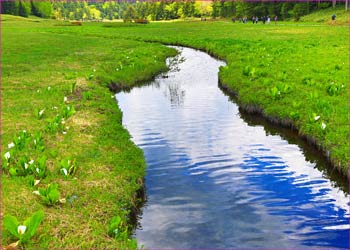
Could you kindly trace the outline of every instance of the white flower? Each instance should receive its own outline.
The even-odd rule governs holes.
[[[69,130],[70,127],[68,126],[66,126],[66,130]]]
[[[10,153],[11,152],[6,152],[4,155],[5,159],[8,160],[9,160],[11,156]]]
[[[34,143],[36,146],[37,142],[36,139],[34,139]]]
[[[14,147],[16,145],[12,142],[8,144],[8,148],[10,149]]]
[[[47,89],[49,92],[51,89],[51,87],[49,85]]]
[[[323,121],[321,125],[322,130],[324,130],[326,127],[326,125]]]
[[[320,116],[315,116],[314,119],[316,121],[320,119]]]
[[[52,109],[56,109],[57,111],[58,107],[57,106],[53,106]]]
[[[34,160],[33,159],[28,162],[30,165],[34,163]]]
[[[39,116],[42,116],[45,110],[45,109],[39,111]]]
[[[63,131],[62,134],[64,134],[64,135],[68,133],[65,131]]]
[[[23,130],[23,133],[27,133],[27,131],[25,130]]]
[[[26,163],[24,163],[24,168],[27,169],[28,168],[28,164]]]
[[[38,185],[40,182],[40,180],[34,180],[34,186]]]
[[[66,199],[64,198],[60,199],[59,198],[59,202],[62,204],[66,203]]]
[[[36,195],[40,195],[40,193],[37,189],[36,191],[31,192]]]
[[[40,169],[38,168],[36,168],[36,172],[39,173],[40,171]]]
[[[113,94],[111,97],[112,98],[114,98]]]
[[[17,229],[17,230],[20,235],[24,234],[26,230],[26,226],[22,225],[19,225]]]
[[[67,103],[68,99],[65,95],[64,100],[65,103],[66,101]]]
[[[67,177],[68,174],[67,169],[63,168],[61,169],[65,176],[66,175]]]

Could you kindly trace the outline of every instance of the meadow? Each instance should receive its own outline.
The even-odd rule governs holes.
[[[59,34],[72,32],[84,35],[163,43],[168,44],[187,46],[199,49],[226,61],[228,65],[220,69],[220,80],[223,85],[237,95],[237,102],[251,110],[261,112],[271,120],[277,120],[282,124],[287,124],[298,130],[301,136],[307,135],[311,141],[327,154],[334,165],[346,176],[349,163],[348,89],[348,39],[349,31],[347,26],[307,23],[282,22],[277,24],[250,24],[234,23],[227,21],[210,21],[204,22],[195,21],[187,22],[152,23],[148,25],[130,25],[124,26],[121,22],[113,25],[89,24],[84,27],[75,29],[61,28],[47,30]]]
[[[122,75],[125,84],[132,84],[149,79],[159,72],[166,70],[165,57],[174,55],[174,51],[157,44],[150,44],[134,41],[81,37],[70,34],[55,35],[34,30],[54,24],[42,22],[38,19],[26,20],[9,16],[2,24],[2,129],[2,219],[4,219],[2,234],[2,245],[5,246],[20,240],[19,244],[29,249],[98,248],[110,248],[115,249],[136,248],[136,241],[128,238],[133,226],[131,222],[142,199],[145,164],[142,151],[130,141],[130,134],[121,126],[122,114],[115,102],[114,93],[110,92],[105,84],[96,84],[113,69],[116,80]],[[29,222],[38,220],[25,220],[38,211],[43,211],[43,217],[35,235],[31,236],[36,230]],[[27,226],[27,230],[22,234],[16,233],[19,225]],[[134,57],[134,65],[128,63],[118,64],[123,61],[128,62],[129,57]],[[122,74],[118,73],[117,67],[124,70]]]
[[[165,58],[177,53],[161,44],[182,45],[200,49],[226,61],[228,65],[221,68],[219,73],[221,85],[237,95],[236,100],[242,106],[284,123],[293,124],[300,134],[312,137],[323,150],[328,153],[331,160],[345,175],[349,166],[348,67],[348,27],[325,25],[286,23],[263,25],[244,24],[225,21],[181,21],[144,24],[102,23],[85,23],[81,26],[72,26],[68,23],[34,18],[27,19],[3,15],[2,20],[2,183],[2,218],[11,215],[17,217],[20,222],[16,226],[36,212],[42,210],[44,215],[36,233],[27,238],[3,228],[2,244],[7,245],[18,240],[28,248],[136,248],[136,241],[128,238],[133,226],[130,219],[141,199],[136,194],[142,190],[145,164],[142,153],[130,140],[130,134],[121,126],[122,114],[115,102],[114,96],[107,87],[117,89],[138,84],[150,79],[160,72],[166,70]]]

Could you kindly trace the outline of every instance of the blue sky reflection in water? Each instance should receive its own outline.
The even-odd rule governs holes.
[[[349,248],[349,210],[348,197],[319,171],[313,163],[306,161],[302,151],[297,145],[290,144],[277,135],[268,135],[262,126],[249,126],[240,118],[238,107],[225,96],[218,87],[218,69],[225,64],[212,58],[205,53],[182,47],[180,56],[185,59],[177,65],[179,70],[174,70],[156,79],[149,85],[134,89],[127,93],[118,93],[117,99],[123,112],[123,124],[130,132],[135,143],[143,149],[148,165],[146,183],[148,201],[145,206],[140,221],[141,227],[135,234],[139,243],[147,248],[234,248],[243,247],[292,248],[299,249],[324,247],[339,248]]]

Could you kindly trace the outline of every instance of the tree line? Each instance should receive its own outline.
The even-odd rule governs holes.
[[[344,0],[339,3],[335,0],[325,1],[305,1],[301,2],[279,1],[250,1],[246,0],[234,1],[217,0],[209,1],[181,0],[165,0],[161,1],[143,0],[92,1],[77,0],[73,1],[69,0],[61,1],[63,0],[40,1],[32,0],[14,0],[10,1],[1,1],[1,13],[21,16],[26,17],[33,15],[44,18],[50,18],[62,20],[87,20],[120,19],[131,20],[136,19],[159,20],[167,20],[192,17],[219,18],[236,18],[258,16],[278,16],[279,19],[293,19],[297,21],[303,15],[308,14],[313,11],[341,4],[344,5]]]

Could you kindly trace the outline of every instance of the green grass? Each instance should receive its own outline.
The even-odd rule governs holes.
[[[254,105],[264,110],[265,115],[292,121],[302,135],[308,135],[316,139],[319,145],[329,152],[333,164],[340,167],[345,175],[349,165],[348,78],[347,70],[349,66],[347,49],[349,32],[347,27],[339,26],[319,25],[312,23],[281,22],[277,25],[258,24],[258,25],[217,21],[213,22],[188,22],[152,23],[144,26],[136,25],[132,27],[119,25],[113,28],[107,28],[100,24],[86,24],[84,28],[78,30],[57,28],[48,28],[47,32],[60,33],[77,33],[83,36],[95,36],[143,41],[149,41],[188,46],[200,49],[227,61],[228,65],[220,69],[220,79],[222,83],[239,94],[238,102],[243,105]]]
[[[143,153],[130,140],[130,134],[121,126],[122,114],[113,97],[106,87],[112,79],[124,85],[132,85],[151,78],[158,72],[166,69],[165,56],[174,55],[175,51],[159,45],[120,39],[104,39],[92,37],[82,37],[70,34],[53,34],[32,30],[56,24],[51,21],[38,23],[5,15],[7,21],[2,24],[2,68],[2,152],[8,152],[8,146],[21,131],[25,130],[32,135],[38,132],[42,133],[44,151],[35,148],[32,136],[25,147],[19,151],[18,145],[11,149],[11,164],[6,168],[3,160],[2,191],[2,215],[15,215],[21,222],[39,209],[44,209],[44,219],[37,233],[25,247],[36,249],[102,248],[123,249],[136,247],[136,242],[123,235],[116,240],[108,234],[110,220],[116,215],[123,219],[119,226],[120,232],[133,230],[129,218],[130,211],[135,209],[140,201],[136,194],[142,187],[145,168]],[[32,174],[25,176],[10,176],[9,169],[19,168],[17,162],[22,158],[33,159],[36,163],[43,155],[47,157],[47,174],[38,185],[41,189],[52,183],[58,183],[60,198],[66,198],[67,203],[47,206],[32,192],[38,188],[29,185]],[[62,128],[56,128],[54,132],[48,129],[48,125],[67,105],[74,107],[76,112],[66,120]],[[74,175],[65,177],[61,171],[60,161],[70,158],[75,161],[76,171]],[[2,245],[7,245],[15,241],[7,230],[3,230]],[[119,71],[114,70],[122,62],[123,69]],[[45,110],[41,118],[37,116],[39,110]],[[34,170],[35,179],[39,179]],[[68,100],[64,104],[64,96]]]
[[[341,7],[339,6],[335,8],[329,8],[315,12],[312,13],[308,15],[301,17],[300,21],[307,22],[316,22],[321,23],[332,24],[331,16],[336,13],[336,20],[335,24],[340,25],[345,25],[349,23],[349,11],[346,11],[344,7],[343,6]]]
[[[266,115],[292,121],[302,134],[310,135],[329,151],[334,165],[340,165],[344,174],[349,166],[348,75],[348,42],[349,32],[348,27],[297,23],[292,22],[279,25],[246,25],[222,21],[209,22],[182,22],[152,23],[145,25],[111,25],[107,27],[102,23],[85,23],[81,26],[59,26],[60,22],[50,20],[34,22],[3,15],[6,20],[2,25],[2,61],[3,65],[2,80],[2,152],[6,152],[7,146],[18,132],[25,129],[31,132],[42,131],[46,149],[42,153],[30,146],[27,154],[36,159],[42,154],[47,155],[49,174],[39,185],[43,187],[50,183],[58,183],[61,197],[71,197],[71,203],[49,207],[42,205],[39,198],[32,194],[33,188],[28,185],[28,177],[11,177],[5,173],[2,177],[2,213],[15,215],[21,221],[40,209],[44,209],[44,219],[28,248],[133,248],[135,243],[124,239],[115,240],[108,236],[109,222],[114,216],[121,216],[123,229],[128,228],[126,214],[136,202],[135,193],[141,186],[145,165],[142,152],[129,141],[130,136],[121,124],[122,114],[105,86],[112,83],[122,86],[131,86],[150,78],[160,71],[165,70],[164,60],[166,56],[173,55],[174,51],[166,48],[157,43],[174,44],[198,48],[227,61],[227,66],[220,68],[220,81],[238,94],[238,102],[243,105],[254,105],[263,109]],[[76,113],[66,120],[67,134],[47,132],[48,120],[52,120],[58,112],[55,108],[63,104],[64,95],[68,98],[68,104],[74,106]],[[70,156],[76,160],[77,170],[75,176],[66,178],[60,173],[59,161]],[[3,231],[3,245],[13,242],[7,232]],[[36,113],[45,108],[44,116],[39,120]],[[71,87],[76,82],[76,89],[71,94]],[[27,153],[19,152],[18,157]]]

